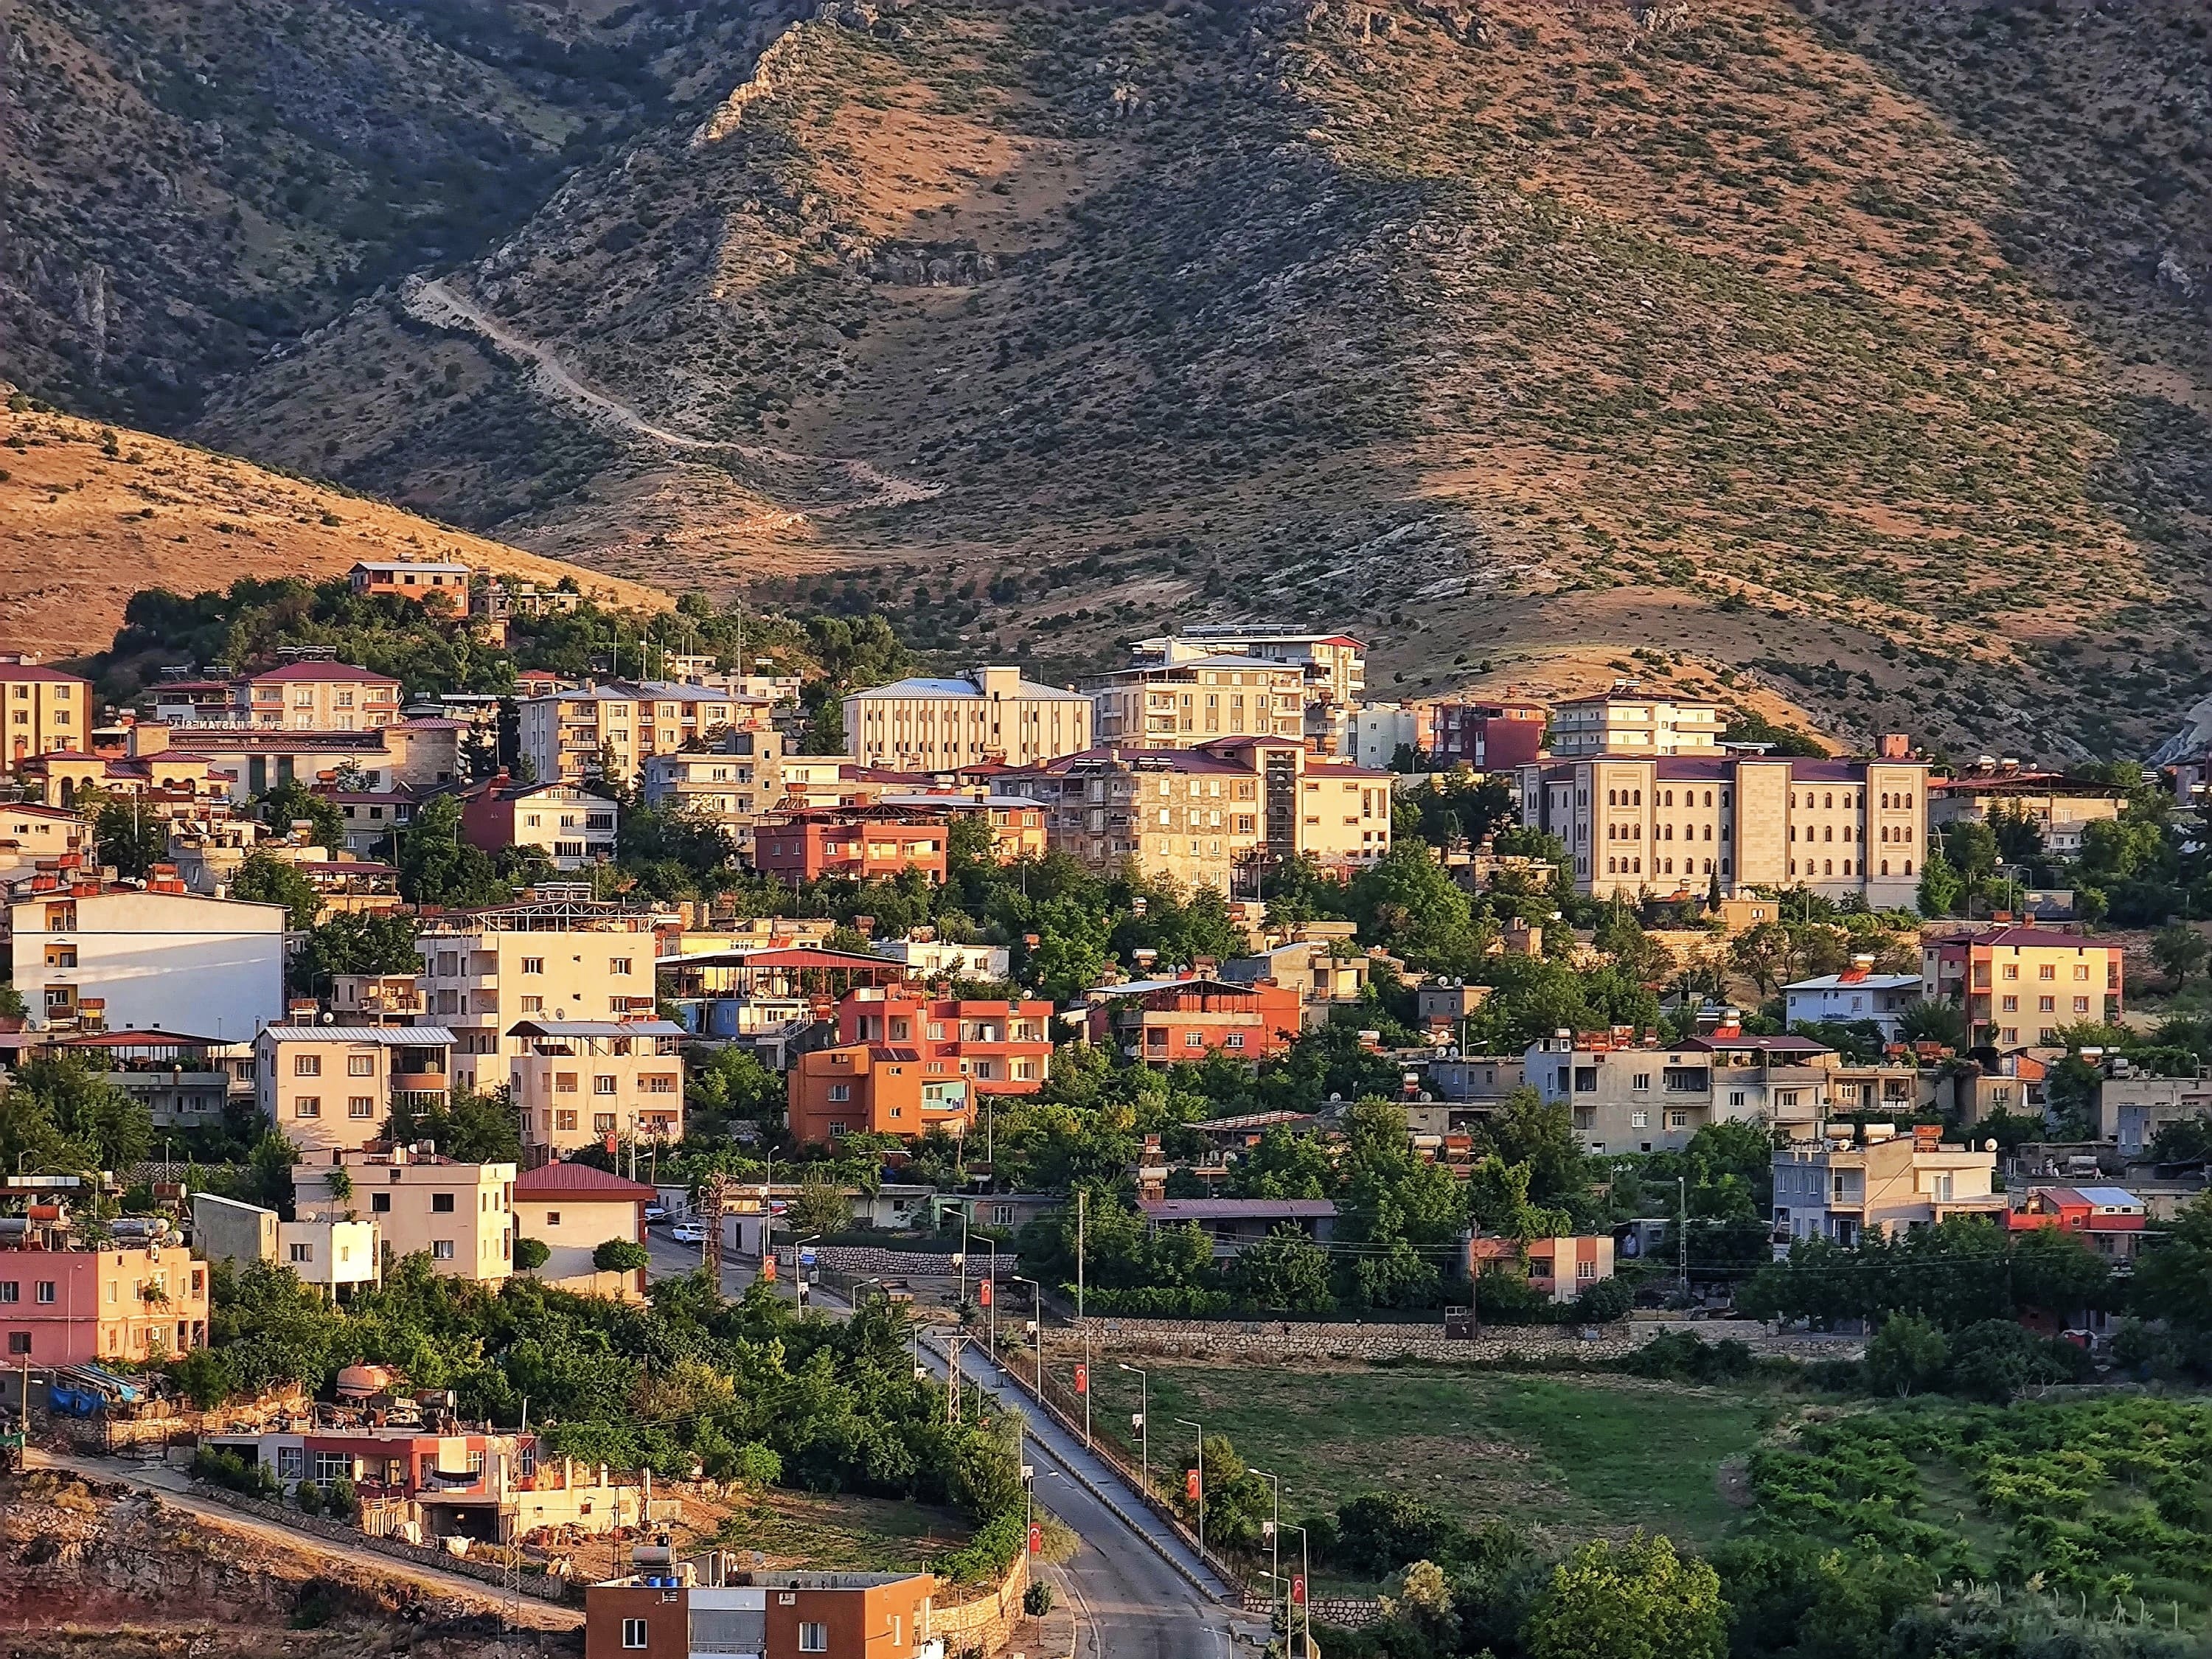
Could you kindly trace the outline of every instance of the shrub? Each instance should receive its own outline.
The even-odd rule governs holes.
[[[1159,1285],[1087,1291],[1085,1299],[1086,1312],[1135,1318],[1191,1319],[1223,1318],[1231,1311],[1231,1298],[1227,1292],[1187,1285]]]
[[[313,1481],[302,1480],[297,1486],[295,1495],[299,1507],[303,1513],[311,1516],[320,1515],[324,1507],[324,1498],[321,1489]]]
[[[514,1244],[514,1264],[517,1272],[533,1273],[543,1267],[550,1258],[550,1246],[541,1240],[529,1237],[518,1237]]]
[[[1027,1528],[1023,1509],[1013,1507],[999,1514],[971,1539],[967,1545],[939,1559],[934,1570],[938,1577],[956,1583],[973,1583],[987,1581],[1002,1574],[1026,1547]]]
[[[1337,1509],[1328,1559],[1336,1565],[1380,1578],[1417,1559],[1444,1560],[1455,1554],[1462,1532],[1458,1523],[1421,1499],[1400,1494],[1370,1493],[1352,1498]]]
[[[331,1517],[351,1524],[358,1524],[361,1518],[362,1505],[357,1489],[349,1480],[340,1479],[331,1483],[325,1496],[325,1510]]]
[[[1613,1322],[1625,1317],[1633,1304],[1633,1292],[1625,1282],[1616,1278],[1600,1280],[1585,1288],[1576,1299],[1575,1313],[1577,1322],[1597,1324]]]
[[[1871,1392],[1905,1396],[1939,1387],[1948,1367],[1950,1350],[1942,1332],[1926,1319],[1912,1315],[1897,1315],[1887,1320],[1868,1346],[1863,1365],[1863,1385]]]
[[[1618,1362],[1620,1369],[1636,1376],[1678,1382],[1711,1382],[1736,1379],[1748,1374],[1756,1365],[1756,1358],[1748,1345],[1733,1337],[1709,1344],[1690,1332],[1676,1331],[1663,1333]]]
[[[1054,1590],[1051,1583],[1042,1579],[1032,1579],[1026,1589],[1024,1597],[1024,1612],[1031,1617],[1042,1617],[1049,1613],[1054,1606]]]
[[[650,1255],[646,1246],[630,1240],[611,1238],[596,1246],[592,1257],[594,1267],[600,1272],[627,1273],[644,1269],[650,1264]]]
[[[219,1448],[203,1446],[196,1450],[191,1470],[195,1478],[252,1496],[268,1495],[275,1491],[275,1476],[266,1467],[246,1460],[240,1454]]]

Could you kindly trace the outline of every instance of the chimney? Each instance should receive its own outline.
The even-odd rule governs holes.
[[[1895,732],[1885,732],[1879,735],[1877,742],[1877,757],[1885,760],[1905,760],[1911,757],[1911,743],[1908,734]]]
[[[143,758],[169,750],[170,744],[169,729],[166,724],[140,723],[131,726],[127,741],[127,752],[131,758]]]

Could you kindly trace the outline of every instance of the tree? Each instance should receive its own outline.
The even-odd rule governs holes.
[[[1285,1224],[1278,1226],[1267,1238],[1246,1247],[1230,1261],[1222,1277],[1239,1306],[1252,1311],[1316,1313],[1329,1311],[1336,1303],[1330,1286],[1328,1259],[1316,1243],[1300,1230]]]
[[[2195,927],[2178,921],[2158,930],[2151,938],[2148,947],[2154,962],[2169,977],[2177,991],[2189,975],[2202,969],[2212,953],[2212,942]]]
[[[1941,842],[1930,842],[1928,846],[1917,893],[1917,908],[1924,917],[1941,917],[1953,913],[1966,893],[1966,884],[1942,849]]]
[[[751,1052],[732,1045],[718,1048],[686,1082],[688,1133],[707,1139],[727,1133],[732,1125],[741,1121],[771,1125],[779,1122],[787,1091],[782,1079],[766,1067]]]
[[[384,975],[415,973],[421,965],[414,946],[417,923],[412,916],[394,911],[383,913],[339,912],[312,928],[292,963],[295,983],[309,990],[324,988],[337,975]]]
[[[1752,981],[1762,1002],[1777,995],[1783,982],[1794,971],[1795,947],[1788,930],[1777,922],[1759,923],[1730,942],[1729,957],[1731,968]]]
[[[1590,1543],[1554,1568],[1550,1584],[1533,1611],[1524,1638],[1528,1659],[1720,1659],[1726,1650],[1724,1618],[1718,1577],[1709,1565],[1695,1558],[1680,1559],[1667,1537],[1638,1535],[1620,1544],[1602,1540]]]
[[[416,813],[414,823],[401,838],[398,861],[401,895],[412,903],[457,907],[501,903],[514,896],[510,884],[501,878],[491,856],[461,837],[461,807],[454,796],[442,794],[431,797]]]
[[[2161,1233],[2148,1236],[2134,1265],[2131,1296],[2133,1310],[2144,1318],[2167,1320],[2177,1328],[2197,1334],[2212,1330],[2212,1195],[2201,1195],[2178,1213],[2173,1226]]]
[[[520,1237],[514,1242],[513,1265],[516,1271],[527,1273],[535,1272],[543,1267],[550,1258],[550,1249],[545,1243],[536,1238]]]
[[[627,1239],[609,1237],[595,1248],[592,1258],[594,1268],[599,1272],[625,1273],[642,1270],[650,1265],[650,1254],[646,1245]]]
[[[106,1074],[82,1054],[48,1054],[22,1061],[0,1101],[0,1166],[37,1175],[123,1170],[146,1158],[152,1142],[152,1116],[144,1103],[107,1082]]]
[[[1899,1036],[1908,1042],[1933,1042],[1957,1050],[1966,1047],[1966,1022],[1963,1010],[1958,1004],[1918,998],[1905,1006],[1899,1015]]]
[[[1863,1363],[1864,1378],[1870,1391],[1905,1397],[1940,1386],[1948,1360],[1948,1348],[1942,1333],[1928,1320],[1911,1314],[1892,1316],[1868,1345]]]
[[[829,1182],[810,1179],[804,1182],[788,1203],[788,1223],[794,1237],[840,1234],[852,1226],[851,1208],[840,1188]]]
[[[82,793],[77,799],[78,810],[89,817],[100,862],[113,866],[124,878],[145,878],[155,864],[165,861],[167,856],[167,823],[165,817],[147,811],[136,794],[126,799],[102,794],[88,801]]]
[[[293,823],[307,823],[313,843],[321,847],[334,856],[346,847],[343,812],[334,802],[308,788],[296,779],[283,780],[257,799],[256,805],[262,820],[278,834],[288,833]]]
[[[233,896],[240,900],[280,904],[287,908],[289,927],[297,933],[313,929],[322,902],[319,891],[294,864],[265,849],[257,849],[245,858],[232,884]]]
[[[453,1087],[445,1105],[415,1106],[395,1102],[383,1127],[383,1139],[405,1146],[425,1140],[456,1161],[471,1163],[500,1162],[520,1164],[521,1152],[519,1120],[509,1086],[502,1085],[483,1093],[465,1085]]]

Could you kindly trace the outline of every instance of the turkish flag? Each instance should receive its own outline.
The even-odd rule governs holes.
[[[1028,1539],[1028,1552],[1033,1556],[1042,1555],[1042,1527],[1033,1524],[1029,1528]]]
[[[1187,1471],[1186,1491],[1188,1499],[1193,1503],[1200,1502],[1201,1488],[1201,1475],[1196,1468]]]
[[[993,1285],[991,1281],[987,1279],[979,1282],[978,1294],[980,1305],[986,1308],[991,1307],[993,1297]]]
[[[1306,1581],[1303,1576],[1292,1576],[1290,1597],[1292,1606],[1304,1607],[1306,1601]]]
[[[1075,1392],[1079,1395],[1087,1394],[1087,1365],[1078,1364],[1074,1369],[1074,1382]]]

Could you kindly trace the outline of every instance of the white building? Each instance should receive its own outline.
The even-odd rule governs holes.
[[[1872,957],[1856,958],[1851,967],[1840,973],[1820,975],[1784,986],[1786,1023],[1826,1023],[1850,1024],[1869,1021],[1878,1025],[1885,1040],[1894,1042],[1899,1038],[1899,1022],[1905,1008],[1922,998],[1922,982],[1919,974],[1875,974],[1871,969]]]
[[[1603,754],[1642,757],[1717,755],[1723,713],[1717,704],[1647,697],[1617,690],[1571,700],[1553,705],[1549,749],[1553,756],[1561,759]]]
[[[1391,702],[1370,703],[1349,714],[1347,725],[1348,742],[1345,752],[1359,765],[1374,769],[1387,769],[1402,747],[1421,756],[1432,747],[1435,732],[1434,712],[1426,706],[1416,707]]]
[[[219,1039],[244,1040],[284,1013],[284,946],[287,915],[283,906],[189,894],[173,878],[143,886],[100,884],[64,873],[39,872],[10,884],[1,911],[13,986],[24,997],[33,1029],[163,1030]]]
[[[860,765],[903,771],[942,772],[994,761],[1016,766],[1036,765],[1090,747],[1092,722],[1092,700],[1085,695],[1027,680],[1016,666],[985,666],[962,677],[910,678],[847,696],[842,705],[847,754]]]
[[[937,939],[903,939],[876,942],[872,953],[905,966],[909,977],[922,981],[941,977],[998,981],[1006,980],[1010,975],[1010,950],[1001,945],[960,944]]]
[[[1723,1027],[1668,1048],[1622,1027],[1609,1032],[1558,1035],[1529,1047],[1522,1059],[1525,1079],[1547,1104],[1569,1105],[1576,1133],[1593,1156],[1680,1151],[1700,1128],[1720,1122],[1754,1121],[1799,1135],[1816,1133],[1827,1116],[1829,1072],[1835,1052],[1804,1037],[1747,1036],[1738,1028]]]
[[[258,1261],[289,1268],[303,1284],[319,1286],[335,1300],[353,1286],[380,1282],[380,1252],[378,1224],[373,1220],[343,1219],[282,1221],[275,1212],[209,1193],[192,1194],[192,1243],[197,1254],[209,1261],[228,1259],[244,1266]]]
[[[1175,635],[1138,641],[1133,649],[1168,662],[1184,657],[1230,655],[1297,666],[1306,684],[1309,701],[1350,707],[1363,702],[1365,689],[1364,644],[1346,635],[1232,624],[1194,624]]]
[[[1867,1235],[1890,1236],[1961,1215],[1981,1215],[2002,1222],[2008,1200],[1992,1189],[1996,1158],[1993,1142],[1987,1147],[1940,1144],[1941,1127],[1928,1125],[1900,1136],[1891,1125],[1869,1123],[1862,1127],[1857,1141],[1838,1134],[1779,1149],[1772,1155],[1774,1242],[1778,1256],[1796,1239],[1823,1238],[1849,1247]]]

